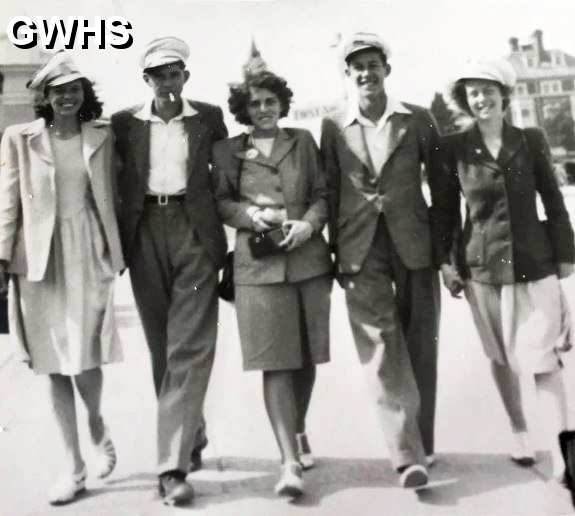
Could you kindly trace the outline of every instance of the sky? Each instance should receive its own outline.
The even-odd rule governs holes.
[[[345,35],[357,30],[378,32],[390,47],[392,72],[386,81],[387,92],[399,99],[428,106],[436,91],[442,91],[465,60],[471,57],[501,57],[509,52],[509,37],[516,36],[523,45],[535,29],[542,29],[545,48],[559,48],[575,56],[575,0],[280,0],[258,1],[224,0],[163,0],[159,1],[127,0],[3,0],[0,17],[4,32],[10,16],[125,16],[133,25],[134,46],[125,50],[76,50],[75,54],[84,71],[97,82],[106,114],[149,97],[149,90],[142,80],[137,61],[147,42],[155,37],[171,35],[183,38],[191,46],[191,56],[188,62],[191,78],[184,91],[188,96],[226,106],[228,82],[238,81],[253,38],[271,70],[285,77],[294,91],[297,107],[331,102],[342,97],[345,89],[338,52],[333,46],[338,33]]]

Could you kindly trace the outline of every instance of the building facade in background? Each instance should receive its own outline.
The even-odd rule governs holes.
[[[33,99],[31,92],[26,88],[26,84],[41,64],[48,59],[49,55],[42,51],[40,46],[26,50],[19,49],[12,44],[5,35],[0,35],[0,134],[8,125],[34,120]]]
[[[543,42],[543,32],[535,29],[526,44],[520,44],[517,37],[510,38],[510,53],[508,57],[517,74],[517,80],[510,106],[513,123],[520,127],[540,126],[545,130],[549,139],[554,157],[557,161],[575,161],[575,133],[574,129],[575,111],[575,57],[557,49],[545,49]]]

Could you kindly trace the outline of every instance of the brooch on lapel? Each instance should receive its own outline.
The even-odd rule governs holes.
[[[257,149],[253,148],[251,148],[247,150],[245,155],[247,159],[253,159],[257,157],[258,156],[258,152]]]
[[[482,149],[480,148],[475,148],[475,152],[477,155],[481,155],[482,153]]]

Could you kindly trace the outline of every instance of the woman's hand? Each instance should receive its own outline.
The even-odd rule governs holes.
[[[557,273],[559,279],[561,279],[566,278],[572,274],[574,269],[574,265],[571,263],[563,262],[558,264],[558,268]]]
[[[282,209],[270,207],[267,207],[260,210],[262,219],[267,224],[271,226],[277,226],[281,225],[285,222],[287,218],[285,209]]]
[[[453,265],[445,263],[441,265],[441,273],[444,285],[449,291],[453,298],[461,298],[461,292],[465,286],[465,281],[461,277]]]
[[[310,239],[313,233],[313,228],[310,222],[298,220],[288,220],[283,223],[283,229],[287,234],[283,241],[279,245],[283,247],[287,251],[291,251],[300,246],[308,240]]]
[[[264,210],[260,209],[251,214],[252,228],[256,231],[261,232],[269,230],[272,226],[267,222],[265,217]]]

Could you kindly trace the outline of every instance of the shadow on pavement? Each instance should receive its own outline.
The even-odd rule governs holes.
[[[535,481],[545,481],[545,476],[537,468],[522,468],[514,465],[505,454],[478,454],[449,453],[438,455],[436,464],[430,469],[430,483],[426,488],[415,491],[420,504],[449,507],[457,505],[461,499],[478,496],[490,491]],[[277,460],[242,457],[223,457],[206,460],[203,469],[188,476],[196,492],[195,509],[221,503],[228,503],[234,499],[251,498],[275,499],[274,487],[279,471],[279,464]],[[306,495],[294,503],[298,506],[320,506],[323,498],[344,490],[367,487],[398,488],[398,478],[388,460],[380,459],[317,457],[315,468],[305,472]],[[116,491],[136,491],[155,490],[157,477],[151,473],[138,473],[109,481],[104,486],[91,490],[90,496]]]

